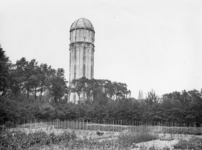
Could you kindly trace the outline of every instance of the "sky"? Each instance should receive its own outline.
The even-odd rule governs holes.
[[[52,0],[0,0],[0,42],[1,46],[6,52],[12,63],[24,57],[29,61],[33,59],[37,60],[39,64],[46,63],[56,69],[62,67],[65,71],[65,77],[69,81],[69,32],[71,24],[76,20],[80,18],[85,18],[91,21],[95,30],[94,79],[107,79],[118,82],[122,82],[127,84],[132,93],[132,97],[138,98],[139,89],[143,91],[144,95],[153,89],[158,96],[175,91],[190,90],[196,89],[200,91],[202,87],[202,0],[123,0]]]

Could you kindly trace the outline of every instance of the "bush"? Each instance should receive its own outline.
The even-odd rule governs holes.
[[[6,122],[9,122],[8,127],[9,126],[10,128],[10,124],[12,128],[12,124],[10,122],[14,122],[19,124],[24,122],[26,120],[30,119],[34,119],[34,112],[38,110],[32,111],[36,108],[38,108],[34,103],[22,102],[21,102],[14,100],[10,100],[9,98],[1,97],[0,95],[0,125],[5,125]]]
[[[7,128],[11,128],[15,126],[15,124],[13,122],[9,121],[8,120],[5,124],[6,129]]]

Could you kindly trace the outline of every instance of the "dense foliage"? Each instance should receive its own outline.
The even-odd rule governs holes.
[[[137,100],[130,97],[130,90],[127,89],[127,85],[123,83],[106,80],[88,79],[84,77],[79,79],[73,80],[70,87],[67,86],[67,82],[64,76],[64,71],[62,68],[54,69],[46,64],[41,64],[39,65],[35,59],[29,61],[24,58],[22,58],[12,65],[2,48],[0,50],[0,120],[0,124],[7,124],[11,127],[13,123],[21,123],[31,119],[56,119],[67,120],[82,119],[91,121],[94,120],[98,121],[111,120],[123,120],[125,124],[132,122],[130,121],[153,122],[177,122],[182,124],[191,125],[195,124],[198,125],[202,124],[202,91],[193,90],[189,91],[175,92],[164,94],[161,98],[156,95],[154,91],[149,92],[145,99]],[[72,92],[77,94],[79,98],[78,104],[68,102],[68,94]]]
[[[58,144],[62,142],[66,142],[67,143],[71,140],[75,140],[76,138],[76,137],[75,133],[73,133],[65,132],[59,135],[55,135],[54,133],[48,134],[45,132],[40,131],[40,132],[29,133],[27,134],[21,131],[13,131],[11,132],[7,131],[0,134],[0,149],[9,150],[27,150],[31,147],[38,146],[48,146],[52,144]]]
[[[3,47],[2,49],[0,44],[0,91],[2,96],[4,96],[6,94],[6,90],[8,86],[8,77],[7,79],[9,72],[9,60],[5,53],[5,51],[3,51]]]
[[[83,136],[83,138],[77,137],[74,131],[70,132],[71,131],[68,132],[64,130],[64,132],[59,134],[49,133],[42,131],[31,132],[27,133],[20,130],[12,131],[5,131],[0,134],[0,149],[5,150],[24,150],[51,149],[103,149],[128,149],[134,146],[136,146],[135,143],[145,142],[148,141],[156,139],[158,137],[149,133],[149,130],[145,131],[145,129],[135,133],[125,133],[121,132],[121,134],[116,136],[118,137],[111,140],[111,136],[107,137],[103,137],[99,135],[100,137],[94,138]]]

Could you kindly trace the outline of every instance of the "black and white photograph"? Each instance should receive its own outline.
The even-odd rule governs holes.
[[[0,0],[0,150],[202,150],[202,0],[197,0],[61,0]]]

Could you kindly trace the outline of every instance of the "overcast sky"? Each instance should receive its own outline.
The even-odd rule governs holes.
[[[54,68],[64,68],[66,79],[69,80],[69,30],[72,23],[79,18],[87,18],[93,24],[95,31],[95,63],[95,68],[94,77],[97,79],[108,79],[113,81],[124,82],[132,92],[132,96],[137,98],[139,89],[143,90],[144,95],[153,88],[158,96],[169,92],[195,89],[200,90],[202,87],[202,0],[110,0],[56,0],[0,0],[0,44],[13,63],[24,57],[28,60],[35,59],[40,63],[46,63]]]

